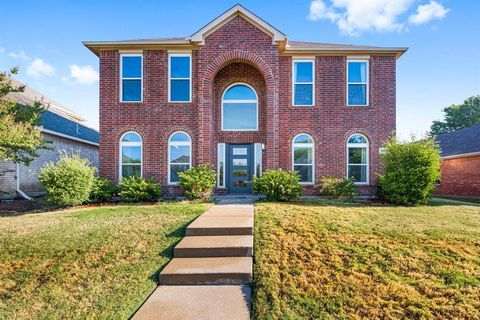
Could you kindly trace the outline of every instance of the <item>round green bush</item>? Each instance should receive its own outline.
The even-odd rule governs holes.
[[[189,199],[193,199],[208,200],[211,195],[216,184],[216,174],[214,170],[210,168],[209,164],[202,164],[191,168],[184,172],[179,173],[180,180],[179,185],[185,189],[185,193]]]
[[[319,194],[324,196],[341,197],[352,197],[356,195],[356,188],[354,182],[350,179],[345,177],[339,178],[331,176],[324,176],[318,181],[315,188],[319,190]]]
[[[429,201],[435,188],[436,183],[440,177],[440,152],[438,147],[433,140],[429,139],[407,142],[398,142],[394,137],[385,144],[386,151],[380,156],[384,163],[385,173],[379,179],[380,195],[388,201],[397,204],[424,204]]]
[[[95,177],[90,194],[90,200],[101,202],[110,201],[113,197],[118,192],[119,186],[107,178],[100,177]]]
[[[154,178],[144,179],[136,176],[132,176],[127,178],[123,178],[121,183],[119,187],[120,189],[119,196],[125,201],[129,202],[152,201],[157,200],[160,196],[162,191],[162,187]]]
[[[261,177],[254,177],[252,183],[254,192],[265,195],[267,201],[289,201],[298,198],[302,190],[301,184],[299,183],[300,177],[298,173],[294,171],[285,171],[281,169],[274,170],[266,170]]]
[[[56,163],[50,162],[43,166],[39,174],[39,179],[47,194],[47,198],[50,203],[61,206],[70,206],[82,204],[88,200],[92,186],[96,169],[92,167],[87,159],[82,158],[78,155],[73,155],[63,154]]]

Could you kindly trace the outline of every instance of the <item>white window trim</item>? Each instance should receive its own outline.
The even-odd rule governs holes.
[[[315,106],[315,80],[316,76],[315,69],[315,59],[313,58],[293,58],[291,67],[292,73],[292,105],[296,107],[308,107]],[[312,82],[296,82],[295,77],[295,63],[297,63],[298,62],[311,62],[312,64]],[[312,104],[295,104],[295,85],[298,85],[297,84],[301,85],[303,84],[307,84],[312,85]]]
[[[370,167],[369,158],[369,142],[368,138],[364,135],[359,133],[354,133],[347,138],[346,159],[346,177],[348,178],[352,178],[348,176],[348,168],[350,165],[357,166],[366,166],[366,182],[354,182],[355,185],[369,185],[369,165]],[[366,148],[366,163],[365,165],[361,164],[349,164],[349,148]],[[363,137],[367,142],[368,143],[348,143],[351,137],[356,136],[354,135],[358,135]]]
[[[120,89],[119,94],[119,98],[120,102],[125,103],[142,103],[143,101],[143,78],[144,74],[143,67],[143,54],[141,53],[121,53],[120,56],[120,82],[119,87]],[[135,57],[140,57],[141,65],[141,77],[139,78],[123,78],[123,57],[128,57],[126,56]],[[123,98],[123,80],[140,80],[141,82],[141,93],[140,100],[136,101],[124,101]]]
[[[294,149],[299,147],[308,148],[312,148],[312,163],[310,164],[298,164],[296,165],[308,166],[312,166],[312,181],[302,182],[300,182],[300,184],[305,185],[313,185],[315,182],[315,141],[312,136],[306,133],[298,133],[292,140],[291,152],[292,166],[292,170],[296,170],[294,168],[296,164],[295,165],[294,154]],[[309,137],[314,142],[312,143],[295,143],[296,138],[300,136],[305,135]]]
[[[172,145],[177,146],[189,146],[189,163],[175,163],[175,165],[184,165],[188,164],[189,166],[189,170],[192,166],[192,141],[191,137],[187,132],[183,131],[176,131],[171,134],[168,140],[168,170],[167,174],[168,178],[168,184],[171,185],[178,185],[178,182],[172,182],[171,179],[171,147]],[[171,140],[173,136],[178,133],[186,134],[189,139],[189,142],[182,141],[180,142],[172,142]]]
[[[125,146],[140,146],[141,150],[140,169],[141,169],[140,176],[141,177],[143,177],[143,141],[142,137],[138,132],[134,131],[128,131],[123,134],[120,138],[119,143],[119,181],[120,183],[123,177],[122,175],[123,159],[122,153],[124,145]],[[124,142],[122,141],[125,136],[131,133],[135,134],[140,138],[140,142]],[[124,164],[127,165],[138,165],[136,164]]]
[[[255,89],[247,83],[238,82],[233,84],[232,84],[225,89],[222,95],[221,100],[221,130],[224,131],[258,131],[259,125],[259,116],[258,112],[259,108],[259,102],[258,95]],[[256,107],[256,128],[254,129],[225,129],[224,126],[224,96],[227,91],[231,88],[238,85],[243,85],[248,87],[255,93],[256,99],[257,100],[228,100],[228,103],[255,103]]]
[[[368,59],[348,59],[347,61],[346,74],[346,105],[350,107],[365,107],[369,106],[369,80],[370,76],[369,61]],[[349,82],[348,78],[349,70],[349,63],[351,62],[365,62],[366,64],[366,82]],[[351,84],[359,84],[366,85],[366,104],[349,104],[349,85]]]
[[[261,176],[263,172],[263,153],[262,144],[260,143],[254,143],[253,153],[254,157],[254,162],[253,160],[254,168],[254,176],[258,176],[257,175],[257,173],[259,173],[258,175]],[[257,159],[257,152],[256,154],[257,149],[259,149],[261,153],[261,159]],[[257,172],[257,162],[260,164],[259,172]]]
[[[217,188],[224,189],[226,188],[226,144],[224,143],[218,143],[217,148]],[[220,155],[222,155],[224,164],[223,165],[223,175],[222,184],[220,187]],[[223,146],[223,150],[222,154],[220,154],[220,146]]]
[[[169,53],[168,56],[168,71],[167,69],[168,75],[168,102],[171,103],[191,103],[192,101],[192,54],[190,53]],[[188,57],[189,59],[189,68],[190,66],[189,73],[190,77],[188,78],[172,78],[171,75],[171,58],[174,57]],[[189,80],[189,100],[181,101],[173,101],[171,98],[171,81],[174,80]]]

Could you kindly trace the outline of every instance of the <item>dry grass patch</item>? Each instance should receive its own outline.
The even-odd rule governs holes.
[[[429,206],[411,207],[366,206],[356,205],[337,205],[323,201],[286,204],[274,204],[261,203],[256,206],[255,221],[254,311],[256,319],[376,319],[432,319],[445,318],[480,319],[480,207],[454,204],[444,201],[436,201]]]
[[[157,283],[157,272],[171,259],[173,245],[183,237],[186,226],[209,206],[208,204],[194,204],[185,202],[151,205],[124,205],[42,213],[0,218],[0,319],[72,319],[76,318],[97,319],[121,319],[129,318],[155,288]]]

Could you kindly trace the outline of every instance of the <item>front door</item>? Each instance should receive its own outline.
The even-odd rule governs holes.
[[[227,181],[228,191],[231,193],[252,193],[251,181],[253,176],[253,144],[229,144],[227,148]]]

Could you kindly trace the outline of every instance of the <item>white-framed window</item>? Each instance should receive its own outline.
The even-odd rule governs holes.
[[[263,144],[261,143],[255,143],[254,146],[254,176],[260,177],[262,174],[262,162]]]
[[[224,92],[222,96],[222,106],[221,110],[222,128],[223,131],[254,131],[258,130],[258,96],[255,90],[250,85],[243,83],[236,83],[229,86]]]
[[[315,103],[315,59],[306,59],[298,60],[294,59],[292,62],[292,102],[293,106],[313,106]]]
[[[120,55],[120,102],[143,102],[143,55],[138,53],[125,53]]]
[[[174,53],[169,54],[168,63],[168,102],[192,102],[192,61],[190,53]]]
[[[225,173],[226,167],[225,169],[226,161],[226,157],[225,153],[226,149],[225,143],[218,143],[217,158],[217,186],[220,188],[225,188]]]
[[[347,143],[347,177],[351,178],[356,184],[369,184],[369,143],[367,139],[364,135],[360,134],[353,134],[348,138]]]
[[[120,159],[119,177],[120,179],[133,176],[142,177],[143,154],[142,145],[142,139],[140,135],[136,132],[131,131],[124,133],[120,139],[120,154],[119,161]]]
[[[311,136],[307,134],[302,133],[295,136],[292,141],[292,169],[300,174],[301,178],[300,183],[305,184],[310,184],[314,183],[314,141]]]
[[[368,106],[369,102],[369,60],[347,60],[347,106]]]
[[[168,180],[169,184],[176,184],[179,182],[179,178],[178,173],[186,171],[191,168],[191,139],[189,135],[185,132],[178,131],[174,133],[169,137],[168,144]]]

